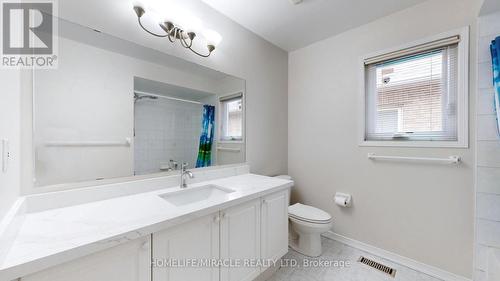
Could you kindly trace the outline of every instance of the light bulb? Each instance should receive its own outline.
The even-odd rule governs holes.
[[[144,1],[132,1],[132,6],[137,16],[138,17],[140,18],[146,12],[146,8],[144,3],[142,2]]]
[[[206,30],[205,30],[203,35],[205,38],[207,42],[207,45],[211,45],[215,47],[222,41],[222,36],[217,32],[213,30],[208,29]]]
[[[140,7],[144,9],[146,9],[146,6],[144,2],[145,1],[135,0],[131,2],[133,8],[134,7]]]
[[[179,23],[184,30],[184,31],[189,32],[197,33],[200,32],[202,25],[202,21],[198,18],[193,15],[189,14],[184,14],[180,20],[180,23]]]
[[[168,14],[163,13],[162,20],[161,18],[160,24],[162,24],[168,22],[173,23],[171,24],[176,24],[177,19],[174,15]]]
[[[149,0],[148,2],[151,9],[153,11],[157,14],[159,19],[159,23],[161,24],[165,22],[170,22],[176,24],[178,24],[177,23],[179,19],[179,7],[177,4],[170,2],[172,1],[158,0]]]

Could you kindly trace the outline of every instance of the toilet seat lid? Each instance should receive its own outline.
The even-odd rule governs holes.
[[[292,180],[291,176],[287,175],[279,175],[274,177],[276,177],[276,178],[288,180]]]
[[[298,203],[295,204],[290,206],[289,205],[288,211],[290,216],[301,220],[313,222],[327,222],[331,220],[332,219],[331,215],[324,211],[320,209],[310,206]]]

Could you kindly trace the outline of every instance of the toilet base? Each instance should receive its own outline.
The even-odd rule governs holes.
[[[294,250],[304,255],[311,257],[317,257],[321,255],[322,251],[321,236],[318,234],[303,234],[298,236],[293,239],[289,239],[289,246]]]

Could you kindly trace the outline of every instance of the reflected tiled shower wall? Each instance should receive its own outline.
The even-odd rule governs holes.
[[[160,172],[160,166],[166,166],[171,158],[179,163],[184,162],[190,163],[189,167],[195,167],[198,150],[202,119],[202,105],[160,98],[154,100],[145,99],[137,101],[135,105],[134,112],[135,118],[134,123],[135,127],[134,150],[134,171],[136,175]]]
[[[496,123],[494,104],[494,90],[492,82],[492,66],[489,45],[496,36],[500,36],[500,13],[483,16],[479,18],[478,66],[477,119],[477,163],[476,186],[476,219],[475,268],[474,281],[487,281],[500,280],[500,153],[500,140]]]

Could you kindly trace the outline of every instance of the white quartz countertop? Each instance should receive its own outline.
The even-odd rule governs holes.
[[[187,189],[193,189],[204,185],[211,184],[230,189],[234,191],[221,198],[199,204],[191,204],[183,206],[174,206],[157,195],[178,191],[179,187],[169,188],[66,207],[25,214],[14,240],[7,246],[8,251],[1,256],[0,265],[0,280],[9,281],[44,269],[56,265],[126,242],[187,221],[197,217],[205,216],[223,209],[273,192],[291,187],[294,182],[281,179],[250,174],[244,174],[190,185]]]

